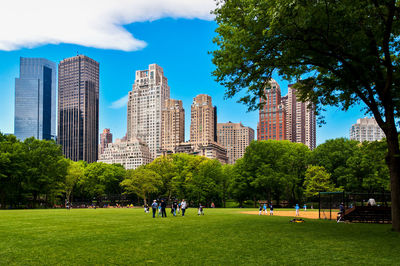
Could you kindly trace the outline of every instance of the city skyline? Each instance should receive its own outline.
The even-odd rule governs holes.
[[[100,128],[110,128],[116,138],[122,138],[127,130],[126,126],[127,96],[134,81],[134,71],[138,69],[145,69],[149,64],[156,63],[163,67],[171,88],[171,98],[182,100],[184,109],[189,111],[193,97],[199,94],[209,94],[213,99],[214,105],[218,107],[218,122],[229,122],[242,123],[256,130],[258,119],[258,111],[246,113],[247,107],[236,102],[239,98],[224,100],[224,93],[225,89],[216,83],[210,73],[214,68],[211,62],[211,56],[206,53],[216,48],[210,39],[215,35],[214,30],[216,26],[215,22],[197,19],[174,19],[166,18],[155,21],[130,24],[126,26],[127,31],[136,33],[148,42],[148,46],[140,51],[131,52],[112,50],[104,50],[71,44],[50,44],[30,49],[23,49],[12,51],[0,51],[0,90],[4,96],[0,101],[0,108],[3,115],[0,121],[0,131],[7,133],[13,133],[14,101],[14,79],[18,74],[19,57],[43,57],[58,63],[63,58],[70,57],[77,51],[94,59],[102,64],[102,72],[100,78]],[[321,144],[327,139],[339,137],[348,137],[348,129],[357,118],[366,116],[359,106],[344,112],[332,107],[328,107],[326,112],[323,112],[327,124],[317,128],[317,144]],[[283,95],[287,94],[286,90],[288,83],[276,75],[274,77],[281,86]],[[190,139],[189,127],[185,128],[185,140]],[[146,32],[158,29],[158,35],[151,35]],[[185,116],[185,125],[190,125],[190,117]],[[182,67],[185,63],[190,62],[189,67]],[[188,57],[192,61],[185,61]],[[169,40],[161,43],[160,40]]]

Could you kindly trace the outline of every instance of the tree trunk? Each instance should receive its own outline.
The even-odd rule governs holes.
[[[395,125],[391,131],[386,135],[388,147],[387,163],[389,167],[391,184],[391,202],[392,224],[392,230],[400,232],[400,155],[398,137],[396,127],[395,129]]]

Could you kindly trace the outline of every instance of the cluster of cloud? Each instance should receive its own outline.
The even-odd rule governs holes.
[[[118,109],[126,106],[128,102],[129,98],[129,95],[126,95],[121,98],[111,103],[111,104],[110,108],[114,109]]]
[[[152,21],[166,17],[177,18],[212,20],[213,16],[209,13],[216,7],[215,0],[3,0],[0,5],[0,50],[10,51],[25,48],[32,48],[40,45],[66,43],[98,48],[131,51],[142,49],[146,46],[146,42],[135,38],[131,33],[124,29],[123,25],[139,22]]]

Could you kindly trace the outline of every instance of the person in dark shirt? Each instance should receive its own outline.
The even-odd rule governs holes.
[[[172,207],[173,205],[173,215],[176,216],[176,212],[178,207],[178,204],[176,200],[174,201]]]
[[[167,217],[166,212],[166,202],[162,199],[161,201],[161,205],[162,217]]]
[[[273,206],[274,205],[270,204],[270,215],[274,216],[273,215]]]

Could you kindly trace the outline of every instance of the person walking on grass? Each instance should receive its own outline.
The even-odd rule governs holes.
[[[152,206],[153,219],[154,217],[155,219],[155,215],[157,211],[158,206],[158,202],[157,204],[156,200],[154,200],[151,206]]]
[[[296,204],[295,208],[296,212],[296,216],[299,216],[299,210],[300,208],[298,204]]]
[[[177,212],[178,205],[176,200],[174,200],[172,207],[173,205],[173,215],[176,216],[176,212]]]
[[[261,204],[260,203],[259,210],[259,215],[262,215],[262,209],[263,209]]]
[[[183,216],[185,216],[185,212],[187,208],[187,204],[185,200],[186,199],[182,199],[181,205],[182,215]]]
[[[166,217],[165,218],[167,217],[166,212],[166,203],[163,198],[161,201],[161,207],[162,217]]]
[[[273,216],[273,206],[274,205],[270,204],[270,216]]]

